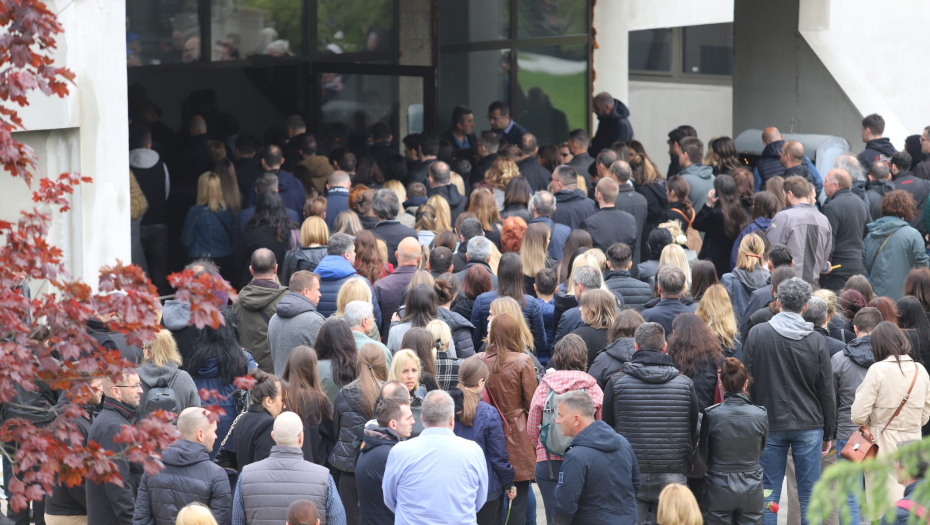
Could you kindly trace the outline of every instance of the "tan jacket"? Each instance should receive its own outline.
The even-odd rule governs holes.
[[[527,481],[535,478],[536,452],[527,430],[527,419],[533,396],[538,385],[532,360],[526,353],[508,352],[500,372],[494,373],[494,366],[497,359],[497,351],[490,345],[489,351],[477,355],[484,360],[490,372],[486,388],[492,400],[492,405],[496,404],[502,416],[507,449],[510,461],[515,471],[515,481]]]
[[[897,443],[908,440],[921,439],[921,427],[930,420],[930,377],[923,365],[914,362],[910,356],[902,356],[900,369],[894,357],[872,364],[869,368],[865,378],[857,389],[851,412],[852,422],[859,426],[867,426],[879,445],[879,454],[884,455],[893,452],[897,447]],[[905,406],[883,433],[882,428],[887,424],[905,396],[912,382],[916,365],[917,380]]]
[[[130,171],[130,193],[131,219],[134,220],[141,219],[148,209],[148,202],[132,171]]]

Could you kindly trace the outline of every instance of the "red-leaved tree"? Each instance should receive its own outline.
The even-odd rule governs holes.
[[[84,413],[81,407],[95,397],[82,373],[118,379],[131,364],[122,360],[119,353],[102,348],[86,331],[86,321],[93,316],[118,314],[119,322],[110,321],[108,329],[124,333],[129,344],[139,346],[155,337],[161,308],[155,288],[138,266],[119,263],[99,269],[98,292],[69,273],[60,249],[47,243],[52,211],[67,212],[70,196],[77,185],[93,183],[90,177],[64,172],[56,178],[42,177],[36,165],[37,157],[32,149],[14,139],[13,132],[25,129],[15,107],[28,105],[27,94],[38,91],[48,96],[66,97],[74,80],[74,72],[53,65],[51,54],[62,29],[54,12],[38,0],[0,0],[0,163],[18,182],[34,189],[32,208],[22,212],[17,223],[0,221],[0,364],[0,403],[27,411],[35,408],[17,405],[18,393],[35,391],[39,381],[60,392],[73,403],[52,424],[37,426],[24,417],[5,421],[0,431],[0,441],[14,445],[0,447],[0,452],[13,462],[16,478],[10,480],[11,504],[15,511],[48,493],[60,480],[73,486],[83,479],[121,483],[114,459],[141,463],[150,474],[162,468],[159,453],[179,436],[170,421],[174,415],[158,412],[132,426],[125,426],[117,439],[126,446],[122,453],[109,451],[92,442],[80,447],[81,437],[73,421]],[[186,271],[169,277],[177,292],[177,298],[191,303],[191,324],[216,328],[223,322],[216,290],[235,296],[234,290],[218,277]],[[29,296],[25,284],[46,282],[50,291],[33,299]],[[215,399],[217,393],[201,391],[204,400]],[[236,383],[247,388],[250,381],[241,377]]]

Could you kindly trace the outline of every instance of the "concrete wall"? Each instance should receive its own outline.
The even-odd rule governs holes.
[[[68,67],[77,74],[75,84],[66,98],[49,98],[37,92],[30,96],[31,106],[20,113],[27,131],[14,134],[16,139],[32,147],[39,157],[38,167],[42,174],[56,178],[61,172],[74,171],[93,178],[94,182],[80,186],[71,199],[71,211],[61,214],[51,208],[53,224],[49,233],[49,241],[62,249],[67,264],[73,274],[96,287],[99,268],[106,264],[115,264],[117,259],[130,262],[129,178],[128,171],[126,93],[125,8],[123,2],[74,2],[67,0],[48,1],[51,10],[58,13],[65,32],[59,38],[55,57],[56,65]],[[20,210],[32,208],[31,190],[20,180],[4,174],[0,184],[0,220],[18,220]],[[41,287],[41,283],[32,283],[33,287]]]

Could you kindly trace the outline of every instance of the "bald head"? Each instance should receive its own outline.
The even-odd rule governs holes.
[[[250,271],[255,279],[260,279],[273,280],[277,270],[277,266],[275,254],[270,249],[264,248],[259,248],[253,252],[250,262]]]
[[[782,136],[780,132],[777,128],[773,127],[769,127],[764,129],[762,135],[762,140],[764,144],[768,144],[776,141],[783,140]]]
[[[871,164],[868,174],[871,180],[888,180],[891,175],[889,166],[883,161],[876,161]]]
[[[419,262],[421,254],[421,246],[417,238],[407,237],[401,241],[395,254],[399,266],[417,266]]]
[[[327,180],[327,185],[329,188],[340,187],[345,188],[349,188],[351,184],[351,179],[348,173],[340,170],[336,170],[331,174]]]
[[[630,179],[632,175],[632,170],[629,164],[626,161],[618,160],[610,165],[610,172],[618,184],[626,184]]]
[[[182,439],[195,443],[202,444],[208,451],[212,451],[216,438],[217,423],[210,421],[208,412],[204,409],[199,407],[189,407],[181,412],[177,419],[177,427],[181,434]]]
[[[828,172],[828,178],[831,177],[835,182],[840,189],[852,189],[852,179],[850,174],[844,169],[837,168]]]
[[[604,177],[599,180],[596,186],[596,196],[601,208],[613,207],[617,198],[619,191],[619,186],[617,181],[610,177]]]
[[[800,165],[804,156],[804,148],[799,142],[793,141],[784,142],[780,159],[782,165],[787,169],[789,169]]]
[[[292,412],[283,412],[275,418],[272,433],[272,437],[277,445],[282,446],[298,447],[302,446],[303,436],[303,424],[299,416]]]

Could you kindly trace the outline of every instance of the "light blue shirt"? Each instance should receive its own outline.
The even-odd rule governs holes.
[[[382,485],[385,505],[395,513],[395,525],[420,525],[426,523],[440,523],[454,525],[475,525],[477,512],[486,502],[488,491],[488,475],[487,464],[481,447],[475,442],[455,436],[452,429],[431,427],[424,429],[417,439],[400,442],[391,449],[385,469]]]

